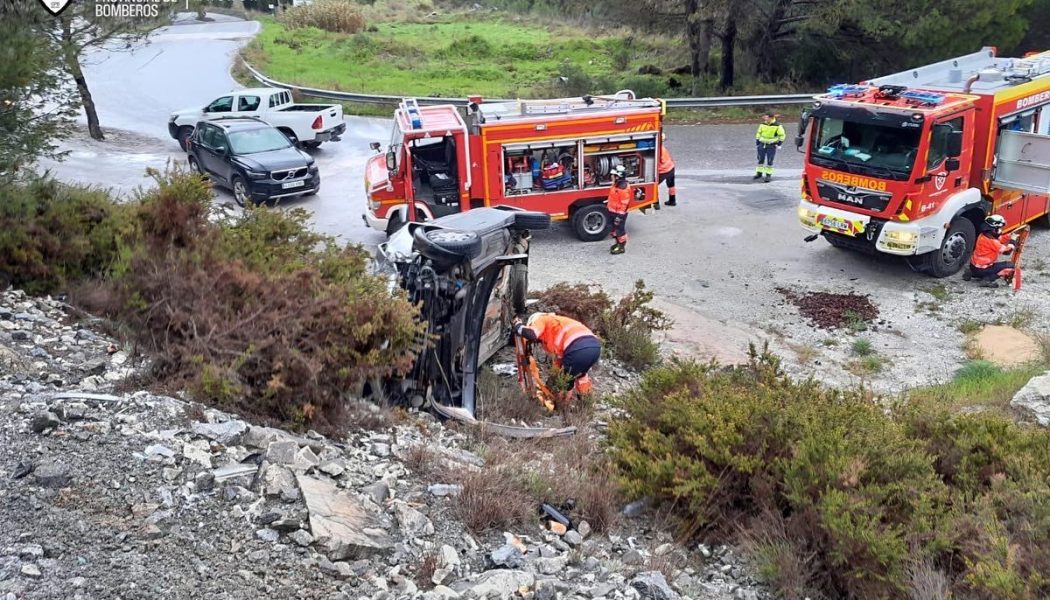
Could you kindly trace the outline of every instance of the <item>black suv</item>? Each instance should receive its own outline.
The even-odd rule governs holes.
[[[230,118],[199,122],[190,138],[188,162],[191,170],[207,175],[217,183],[232,190],[236,203],[240,206],[288,197],[316,194],[320,187],[320,176],[314,159],[294,146],[283,133],[261,120],[250,118]]]

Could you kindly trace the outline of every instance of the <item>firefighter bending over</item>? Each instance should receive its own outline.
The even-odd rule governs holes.
[[[666,134],[662,134],[659,160],[658,165],[658,185],[665,182],[668,189],[669,199],[665,204],[668,206],[676,206],[675,166],[675,163],[666,145]]]
[[[1006,224],[1005,218],[995,213],[987,217],[975,244],[968,270],[964,272],[963,277],[966,281],[972,278],[980,279],[982,287],[999,287],[996,279],[1013,277],[1014,264],[1010,261],[999,261],[1000,254],[1010,255],[1016,248],[1013,235],[1001,233]]]
[[[520,336],[532,342],[540,342],[546,351],[555,357],[555,364],[571,377],[564,391],[569,391],[574,388],[581,393],[590,392],[591,382],[586,373],[600,360],[601,345],[598,339],[588,327],[573,319],[551,313],[533,313],[526,324],[516,317],[512,325],[513,334]]]
[[[756,134],[756,144],[758,164],[753,180],[763,179],[765,183],[770,181],[773,173],[773,163],[777,149],[781,147],[786,137],[786,133],[782,125],[777,121],[775,113],[768,112],[763,115],[763,123],[759,125]]]
[[[613,221],[613,225],[610,236],[616,241],[610,249],[610,254],[624,254],[628,237],[626,230],[626,222],[629,206],[633,193],[632,189],[626,177],[626,168],[622,165],[617,165],[611,171],[612,183],[606,203],[608,212]]]

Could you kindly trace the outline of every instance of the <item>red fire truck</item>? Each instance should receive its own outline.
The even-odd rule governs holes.
[[[987,214],[998,213],[1007,219],[1009,231],[1037,219],[1046,220],[1050,204],[1050,51],[1017,59],[997,57],[995,48],[987,47],[978,52],[854,85],[833,86],[804,112],[796,145],[806,153],[798,216],[804,228],[838,247],[905,256],[915,268],[940,278],[954,274],[966,264],[975,244],[975,235]]]
[[[408,221],[426,221],[477,207],[502,205],[551,214],[552,220],[569,220],[578,238],[589,242],[607,237],[611,224],[605,206],[613,166],[623,165],[636,191],[630,210],[659,208],[657,189],[657,166],[665,104],[657,99],[639,99],[626,90],[611,96],[484,103],[480,97],[471,97],[464,120],[454,105],[419,106],[415,100],[404,100],[395,112],[391,141],[385,154],[374,155],[366,164],[365,185],[369,205],[363,218],[370,227],[390,234]],[[381,144],[374,142],[370,146],[378,152]]]

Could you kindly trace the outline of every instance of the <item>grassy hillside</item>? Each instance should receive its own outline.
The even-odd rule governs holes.
[[[457,96],[480,94],[489,97],[535,97],[587,93],[610,93],[627,86],[642,95],[676,96],[675,80],[685,83],[686,78],[666,73],[659,75],[637,75],[640,66],[652,64],[666,70],[685,63],[675,41],[664,38],[635,38],[623,32],[594,33],[566,26],[551,27],[538,22],[492,16],[460,14],[440,17],[424,22],[369,21],[368,30],[355,34],[333,33],[313,28],[290,29],[280,22],[264,17],[260,34],[245,52],[246,59],[277,80],[331,89],[388,94],[444,95]]]

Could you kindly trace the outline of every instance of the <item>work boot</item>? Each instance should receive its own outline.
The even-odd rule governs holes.
[[[764,174],[763,182],[765,182],[767,183],[771,181],[771,175],[767,174],[765,176]]]
[[[971,270],[967,267],[964,267],[962,275],[962,279],[965,281],[970,281],[972,278],[972,274]]]
[[[625,253],[625,244],[616,243],[610,250],[610,254],[617,255]]]
[[[999,286],[998,282],[993,280],[989,281],[985,281],[980,284],[980,287],[989,288],[998,288]]]
[[[763,175],[761,172],[756,172],[752,179],[755,180],[757,180],[762,179]]]
[[[670,195],[668,200],[665,204],[668,206],[676,206],[676,198],[674,195]]]

